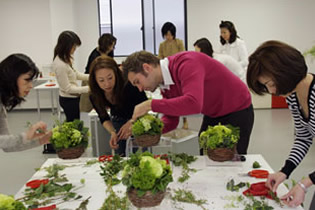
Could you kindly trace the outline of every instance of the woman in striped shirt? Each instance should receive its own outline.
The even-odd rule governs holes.
[[[277,41],[267,41],[257,48],[255,52],[249,57],[249,63],[247,73],[247,83],[249,88],[257,94],[262,95],[266,93],[285,97],[291,111],[294,121],[296,137],[292,148],[289,157],[280,171],[269,175],[266,185],[275,192],[279,184],[285,180],[299,164],[303,159],[311,146],[315,133],[315,84],[314,75],[307,73],[307,67],[303,55],[296,49],[284,43]],[[315,171],[299,182],[296,186],[291,189],[289,193],[282,197],[289,206],[295,206],[299,205],[303,202],[307,188],[315,183]]]

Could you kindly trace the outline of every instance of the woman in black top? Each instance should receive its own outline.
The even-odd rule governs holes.
[[[122,73],[115,61],[111,57],[105,56],[99,56],[91,63],[89,83],[91,93],[90,94],[90,99],[93,106],[98,114],[103,127],[111,134],[110,144],[111,148],[116,149],[116,153],[125,157],[126,141],[121,141],[127,139],[131,134],[132,121],[131,120],[134,108],[138,104],[148,99],[147,98],[144,92],[139,92],[137,88],[133,86],[128,82],[127,84],[122,75]],[[110,116],[107,112],[107,109],[110,109]]]

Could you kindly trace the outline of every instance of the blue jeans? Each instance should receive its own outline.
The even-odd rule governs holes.
[[[121,117],[113,116],[112,115],[111,120],[113,125],[117,133],[118,133],[120,129],[129,119],[125,119]],[[126,156],[125,152],[126,150],[126,142],[125,138],[123,141],[122,139],[118,141],[119,148],[115,150],[115,154],[119,154],[120,156],[124,157]]]

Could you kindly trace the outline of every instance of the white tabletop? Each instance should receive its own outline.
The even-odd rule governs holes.
[[[59,86],[57,82],[56,81],[52,82],[48,81],[44,83],[33,88],[36,90],[48,90],[59,89]],[[52,85],[54,86],[51,86]]]
[[[198,156],[198,160],[190,165],[191,168],[201,169],[194,173],[193,173],[190,179],[184,183],[177,182],[177,178],[180,176],[181,168],[177,167],[173,167],[173,174],[174,182],[170,183],[169,188],[174,189],[183,189],[190,190],[196,195],[198,199],[207,199],[208,204],[203,207],[213,210],[222,210],[226,204],[230,204],[232,202],[223,198],[226,196],[232,195],[234,196],[241,195],[245,188],[241,188],[239,192],[231,192],[226,190],[226,185],[229,180],[234,179],[235,183],[244,182],[257,183],[255,182],[265,181],[265,179],[260,179],[244,176],[240,176],[239,173],[244,173],[252,170],[252,162],[257,161],[261,164],[262,168],[271,172],[273,171],[261,155],[246,155],[246,162],[239,162],[233,166],[209,166],[206,162],[206,156]],[[90,210],[95,210],[101,207],[106,197],[106,193],[105,192],[106,186],[100,174],[100,164],[96,164],[89,166],[84,166],[87,160],[92,158],[81,158],[73,160],[63,160],[56,158],[46,160],[42,167],[46,167],[53,164],[70,165],[75,165],[77,166],[67,168],[60,172],[61,174],[65,174],[70,183],[80,187],[80,180],[85,179],[85,186],[76,191],[79,194],[83,196],[83,199],[91,196],[87,207]],[[159,206],[151,208],[149,209],[173,209],[174,207],[170,198],[166,197]],[[56,206],[60,209],[76,209],[79,205],[81,201],[72,201]],[[270,205],[274,207],[274,209],[291,209],[302,210],[302,207],[292,208],[285,206],[282,208],[272,200],[266,199]],[[196,205],[181,203],[178,202],[177,206],[183,207],[185,209],[202,209]],[[42,170],[36,172],[30,180],[44,178],[46,171]],[[280,197],[289,191],[287,189],[282,183],[277,190],[279,198]],[[124,191],[127,189],[121,184],[113,187],[115,191]],[[23,197],[24,185],[21,190],[16,194],[16,198]],[[232,208],[235,209],[245,209],[238,202],[239,208]],[[130,209],[136,209],[133,205]]]

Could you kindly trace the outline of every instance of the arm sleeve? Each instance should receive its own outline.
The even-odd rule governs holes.
[[[287,175],[287,179],[289,177],[292,172],[300,163],[304,158],[309,149],[312,144],[312,136],[310,132],[304,127],[302,126],[298,126],[296,122],[295,121],[296,133],[296,138],[294,142],[293,146],[290,152],[289,157],[286,161],[284,166],[283,167],[280,171]]]
[[[179,49],[178,53],[179,52],[185,51],[184,45],[182,40],[178,39],[178,51]]]
[[[110,120],[110,116],[108,114],[106,108],[105,110],[105,106],[104,109],[102,109],[98,106],[95,103],[92,96],[90,95],[89,97],[92,105],[95,110],[97,113],[101,123],[102,125],[105,121],[109,121]]]
[[[151,108],[152,106],[152,111],[162,113],[166,115],[175,116],[180,116],[194,114],[199,114],[201,111],[203,106],[204,84],[203,79],[204,81],[205,71],[201,70],[200,72],[200,68],[205,68],[199,63],[195,63],[187,61],[185,63],[179,66],[178,72],[178,76],[181,83],[179,88],[181,89],[182,95],[174,98],[166,98],[157,100],[153,98]]]
[[[314,185],[315,185],[315,170],[313,173],[309,174],[309,177]]]
[[[241,66],[245,69],[247,68],[249,62],[248,59],[248,54],[246,46],[244,41],[242,41],[242,43],[241,41],[238,49],[239,53],[240,61]]]
[[[89,77],[89,74],[84,74],[75,70],[76,74],[78,80],[87,81],[88,81]]]
[[[57,67],[55,71],[56,73],[56,78],[60,89],[61,89],[67,93],[72,94],[77,94],[86,93],[89,91],[89,87],[87,86],[80,87],[72,84],[70,82],[67,73],[68,69],[64,66],[61,66],[61,65]]]
[[[179,117],[175,116],[164,115],[161,119],[164,124],[163,130],[162,132],[163,134],[173,130],[177,128],[179,121]]]
[[[162,59],[164,58],[163,51],[163,44],[162,43],[164,42],[160,43],[159,48],[159,52],[158,56],[161,60]]]

